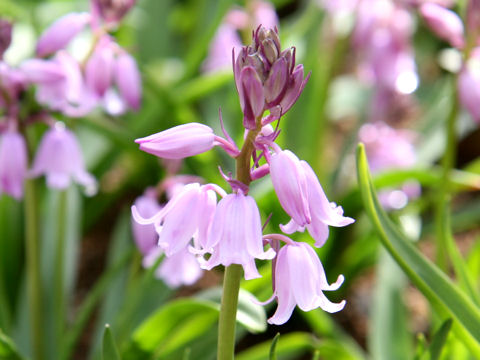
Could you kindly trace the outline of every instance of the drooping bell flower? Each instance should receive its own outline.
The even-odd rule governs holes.
[[[85,187],[87,193],[94,193],[96,189],[96,181],[94,177],[86,171],[81,149],[74,134],[61,123],[57,123],[45,133],[36,152],[32,168],[28,174],[34,177],[45,175],[48,187],[61,190],[66,188],[70,185],[71,179]]]
[[[436,35],[445,40],[454,47],[461,48],[464,46],[464,28],[463,23],[459,16],[454,12],[439,5],[432,3],[426,3],[421,5],[420,12],[429,27]]]
[[[120,94],[125,103],[131,108],[135,110],[139,110],[141,103],[141,76],[136,61],[131,55],[124,51],[121,51],[121,53],[117,55],[115,62],[114,73],[114,78]]]
[[[162,158],[171,159],[179,159],[199,154],[210,150],[215,144],[215,136],[212,129],[205,125],[198,123],[189,123],[174,127],[153,135],[135,140],[136,143],[140,144],[140,149],[146,152]]]
[[[190,252],[188,248],[184,248],[176,253],[164,258],[155,273],[156,277],[164,281],[169,287],[174,288],[184,285],[191,285],[201,278],[203,271],[201,268],[196,256]],[[161,248],[158,248],[151,252],[143,261],[143,266],[147,268],[153,266],[158,258],[163,252]]]
[[[293,153],[288,150],[283,150],[277,152],[271,156],[270,163],[270,173],[274,189],[284,210],[292,217],[291,221],[285,225],[281,225],[282,231],[288,234],[298,231],[304,231],[305,226],[310,234],[315,240],[315,246],[320,247],[323,245],[328,237],[328,226],[342,227],[350,224],[355,221],[351,218],[343,216],[343,209],[334,203],[329,202],[313,170],[307,162],[299,160]]]
[[[97,104],[97,99],[91,91],[86,86],[79,64],[70,54],[65,51],[59,51],[52,60],[32,59],[23,62],[20,68],[26,76],[27,80],[37,85],[36,98],[39,103],[47,106],[54,110],[60,111],[66,115],[72,117],[80,117],[85,115],[91,111]]]
[[[336,282],[328,284],[323,266],[314,250],[306,243],[301,242],[293,243],[293,242],[282,247],[279,251],[277,255],[274,272],[274,292],[272,297],[268,302],[276,298],[278,305],[275,313],[267,322],[271,324],[281,325],[288,321],[296,305],[303,311],[309,311],[319,307],[325,311],[332,313],[340,311],[344,308],[347,301],[343,300],[339,303],[331,303],[322,291],[333,291],[338,289],[344,281],[343,275],[339,276]]]
[[[169,257],[187,247],[188,247],[192,239],[195,238],[196,248],[202,248],[207,241],[206,238],[214,215],[216,204],[216,198],[215,191],[224,195],[224,191],[217,186],[212,184],[204,185],[195,183],[185,185],[183,189],[173,196],[171,200],[157,213],[149,218],[145,218],[139,214],[137,207],[132,205],[132,214],[135,220],[140,224],[154,224],[159,235],[158,245],[164,250],[167,257]]]
[[[111,45],[112,41],[108,36],[104,36],[99,41],[87,62],[85,68],[85,78],[87,86],[99,97],[103,97],[112,84],[115,63],[114,60],[114,52]]]
[[[230,194],[224,197],[218,204],[209,234],[207,243],[204,246],[206,251],[212,254],[210,258],[204,263],[202,267],[209,270],[216,266],[221,265],[228,266],[232,264],[239,264],[243,267],[246,280],[260,277],[255,264],[255,259],[271,259],[276,255],[272,248],[264,252],[262,236],[262,229],[259,211],[255,201],[251,196],[245,195],[240,191],[238,193]]]
[[[91,18],[89,13],[81,12],[83,13],[70,13],[58,19],[44,31],[37,43],[36,52],[37,56],[42,57],[52,54],[57,51],[65,48],[68,44],[89,22]]]
[[[23,196],[23,185],[27,170],[27,150],[25,141],[22,135],[14,131],[8,131],[0,135],[0,194],[3,192],[17,199],[21,199]]]
[[[458,85],[459,99],[461,103],[471,115],[476,122],[480,122],[480,110],[479,106],[480,102],[480,48],[476,48],[472,52],[471,56],[463,66],[458,76]]]

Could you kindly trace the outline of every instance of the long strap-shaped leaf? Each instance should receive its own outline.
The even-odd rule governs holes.
[[[401,233],[388,217],[379,203],[372,185],[367,161],[363,144],[360,144],[357,149],[357,173],[359,185],[365,209],[384,246],[418,289],[430,300],[434,306],[439,306],[459,323],[460,327],[459,331],[464,334],[469,333],[476,343],[469,342],[469,346],[476,354],[480,354],[480,311],[468,297],[435,265],[419,252],[415,246]]]

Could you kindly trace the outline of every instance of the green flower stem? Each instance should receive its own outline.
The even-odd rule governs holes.
[[[240,284],[241,279],[243,272],[241,265],[233,264],[225,268],[221,307],[219,321],[218,347],[217,358],[219,360],[230,360],[234,359],[235,338],[236,316]]]
[[[221,306],[219,318],[217,356],[217,360],[234,360],[235,338],[236,316],[241,278],[243,274],[243,268],[237,264],[233,264],[225,268]],[[236,178],[247,186],[251,183],[250,172],[250,161],[252,152],[254,148],[253,142],[261,129],[261,117],[257,121],[257,128],[249,131],[240,153],[236,159]]]
[[[442,160],[442,175],[439,187],[439,195],[435,210],[436,236],[437,243],[436,250],[436,259],[437,263],[444,271],[448,269],[448,264],[451,260],[456,277],[459,281],[460,285],[464,288],[476,304],[480,304],[480,297],[478,293],[475,289],[474,281],[466,268],[464,261],[456,244],[451,228],[451,196],[452,190],[450,178],[455,165],[456,151],[457,144],[456,135],[456,120],[458,116],[459,105],[457,93],[454,90],[452,99],[453,103],[447,120],[446,129],[446,148],[444,156]],[[453,85],[456,90],[456,77]]]
[[[448,221],[446,221],[449,217],[451,191],[450,186],[449,177],[454,165],[456,154],[456,120],[458,113],[458,109],[459,105],[456,91],[453,91],[452,104],[450,112],[447,119],[445,132],[446,146],[445,152],[442,161],[442,176],[439,184],[438,195],[435,212],[436,234],[436,261],[441,269],[446,270],[448,265],[448,243],[451,236],[451,230],[448,226]],[[456,80],[452,85],[456,87]]]
[[[32,178],[25,181],[25,222],[26,234],[26,263],[28,299],[30,311],[33,359],[38,360],[44,359],[44,352],[43,329],[44,324],[43,315],[43,305],[42,290],[41,275],[39,225],[38,212],[38,206],[36,194],[35,182]]]
[[[66,240],[67,204],[68,196],[67,189],[58,193],[58,203],[57,234],[57,238],[55,260],[54,289],[54,300],[55,322],[55,326],[56,338],[59,346],[64,335],[65,325],[66,304],[65,299],[64,272]]]

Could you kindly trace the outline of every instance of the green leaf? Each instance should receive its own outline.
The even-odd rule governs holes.
[[[163,306],[157,311],[143,322],[135,331],[129,344],[127,344],[124,358],[137,360],[144,359],[149,359],[153,354],[171,352],[180,347],[185,345],[190,341],[202,335],[216,323],[218,316],[218,311],[216,305],[209,301],[204,301],[192,299],[178,299]]]
[[[282,336],[282,341],[277,344],[276,351],[277,353],[282,359],[287,358],[295,358],[295,356],[306,353],[314,348],[314,339],[310,334],[302,332],[292,332]],[[241,352],[236,356],[236,360],[266,360],[269,356],[271,345],[270,340],[251,347]]]
[[[456,330],[466,335],[463,339],[476,354],[480,354],[480,311],[468,297],[437,267],[417,250],[413,245],[397,228],[388,217],[380,205],[371,182],[364,146],[360,144],[357,149],[357,171],[359,186],[366,211],[384,246],[410,279],[441,313],[447,313],[457,321],[460,327]],[[468,339],[469,334],[473,339]]]
[[[23,358],[18,352],[18,351],[13,341],[0,330],[0,359],[3,360],[22,360]]]
[[[102,359],[105,360],[120,360],[121,358],[114,338],[109,324],[106,324],[105,327],[103,339],[102,354]]]
[[[435,334],[433,338],[432,342],[429,348],[430,356],[430,360],[438,360],[440,357],[442,351],[447,339],[448,334],[452,326],[452,319],[447,319],[440,328]]]
[[[267,327],[266,318],[264,307],[252,301],[255,297],[250,293],[244,289],[240,289],[237,312],[237,322],[243,325],[251,332],[256,333],[265,331]],[[197,298],[210,301],[216,304],[216,308],[220,311],[220,307],[222,292],[222,287],[214,287],[196,295]]]
[[[276,352],[276,348],[278,341],[280,337],[280,333],[277,333],[273,339],[271,344],[269,356],[269,360],[277,360]]]

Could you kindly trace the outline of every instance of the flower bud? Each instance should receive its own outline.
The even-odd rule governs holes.
[[[36,54],[41,57],[51,54],[65,47],[87,24],[90,21],[91,17],[89,13],[70,13],[56,20],[50,27],[45,30],[38,41],[36,49]]]
[[[4,19],[0,18],[0,61],[3,57],[4,53],[10,45],[11,41],[12,33],[12,24],[8,21]]]
[[[16,132],[6,132],[0,136],[0,193],[4,192],[17,199],[23,198],[23,185],[26,174],[27,166],[27,148],[23,136]]]
[[[199,154],[210,150],[214,145],[215,136],[212,129],[205,125],[198,123],[191,123],[180,125],[150,136],[135,140],[136,143],[140,144],[140,149],[146,152],[162,158],[171,159],[179,159]]]
[[[92,4],[95,9],[103,20],[108,23],[116,23],[120,21],[135,4],[137,0],[92,0]]]
[[[431,29],[437,35],[448,42],[453,46],[459,48],[463,47],[464,43],[464,29],[462,21],[458,15],[452,11],[441,6],[431,3],[425,3],[420,8],[420,12]]]
[[[115,72],[114,74],[116,83],[123,99],[129,106],[135,110],[139,110],[141,101],[141,77],[135,60],[132,56],[125,52],[118,56],[115,63]]]
[[[86,64],[85,71],[85,78],[87,85],[94,93],[100,97],[104,96],[106,91],[111,85],[113,76],[114,64],[114,56],[112,48],[110,46],[110,40],[106,38],[99,41],[99,43],[90,57]]]
[[[259,78],[257,73],[253,67],[245,67],[240,74],[240,85],[241,87],[239,91],[241,105],[244,116],[243,124],[246,129],[256,129],[256,119],[263,114],[265,102],[265,99],[263,90],[263,86]]]

